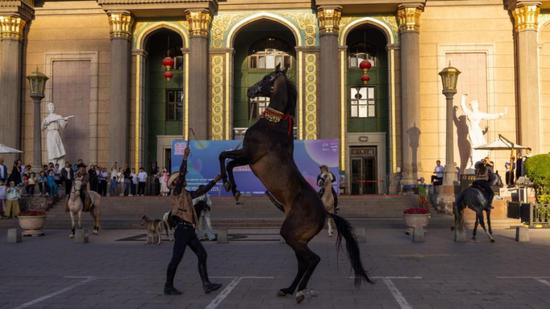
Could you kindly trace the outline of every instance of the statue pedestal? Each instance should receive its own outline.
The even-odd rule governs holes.
[[[436,202],[438,210],[446,214],[453,214],[453,210],[455,201],[455,185],[442,185],[435,188],[437,196]]]

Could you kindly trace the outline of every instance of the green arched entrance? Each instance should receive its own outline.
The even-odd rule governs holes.
[[[365,24],[357,27],[350,32],[346,39],[347,51],[347,80],[346,84],[347,110],[347,127],[349,146],[348,156],[350,179],[350,194],[377,194],[385,190],[387,180],[385,171],[388,170],[388,164],[389,104],[387,40],[383,32],[371,25]],[[368,72],[370,80],[366,85],[361,81],[362,71],[359,67],[360,63],[365,59],[371,62],[372,67]]]
[[[174,135],[181,136],[183,129],[183,110],[184,95],[183,82],[184,76],[182,50],[183,44],[181,36],[172,30],[160,29],[148,35],[145,46],[147,54],[145,69],[144,118],[144,129],[145,147],[143,166],[149,171],[154,162],[161,168],[170,168],[170,148],[165,145]],[[165,57],[171,57],[175,63],[171,71],[174,76],[168,81],[164,75],[166,71],[162,64]]]
[[[234,47],[235,51],[234,60],[233,114],[233,138],[242,138],[250,123],[249,118],[261,113],[269,102],[269,98],[258,98],[249,105],[246,93],[248,87],[260,80],[266,74],[273,71],[277,63],[283,67],[288,68],[287,75],[294,83],[296,79],[296,54],[295,50],[296,42],[294,36],[290,30],[279,23],[269,20],[259,20],[244,27],[237,35],[234,41]]]

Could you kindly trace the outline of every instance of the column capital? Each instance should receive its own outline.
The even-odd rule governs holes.
[[[342,7],[340,6],[319,6],[317,9],[317,17],[321,34],[330,34],[328,33],[338,34],[339,30],[339,24],[341,19]]]
[[[538,27],[538,19],[540,12],[541,1],[516,1],[511,11],[514,21],[514,29],[516,32],[520,32],[528,30],[531,31],[537,31]]]
[[[188,10],[184,13],[189,26],[189,31],[192,37],[202,37],[204,38],[208,37],[209,30],[212,20],[212,16],[210,10],[206,9],[199,9],[195,10]]]
[[[397,20],[399,27],[399,32],[418,32],[420,23],[419,24],[420,16],[424,9],[424,3],[407,3],[405,4],[399,4],[397,11]]]
[[[0,40],[14,40],[21,41],[24,37],[24,30],[26,23],[24,19],[19,16],[15,15],[10,15],[8,16],[0,16]]]
[[[112,11],[108,12],[110,28],[110,33],[111,39],[120,39],[131,40],[132,36],[132,30],[134,19],[131,13],[127,11]]]

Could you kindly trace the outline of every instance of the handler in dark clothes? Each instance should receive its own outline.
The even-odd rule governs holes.
[[[174,279],[177,268],[183,257],[186,246],[189,246],[197,256],[198,260],[198,270],[202,281],[204,292],[207,293],[218,290],[221,286],[221,284],[209,282],[206,262],[207,258],[207,254],[204,248],[196,236],[195,230],[198,219],[191,200],[208,192],[221,178],[219,175],[204,187],[195,191],[190,192],[185,189],[186,185],[187,159],[190,153],[189,147],[184,150],[184,157],[179,170],[179,174],[175,180],[174,194],[175,198],[171,211],[170,217],[175,227],[174,237],[175,239],[172,258],[168,266],[166,282],[164,288],[164,295],[181,295],[180,291],[174,288]]]

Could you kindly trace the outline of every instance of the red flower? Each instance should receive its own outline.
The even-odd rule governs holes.
[[[46,212],[42,211],[34,211],[30,210],[32,211],[25,211],[20,213],[19,216],[45,216],[46,214]]]
[[[403,211],[404,214],[429,214],[429,213],[428,209],[424,208],[409,208]]]

